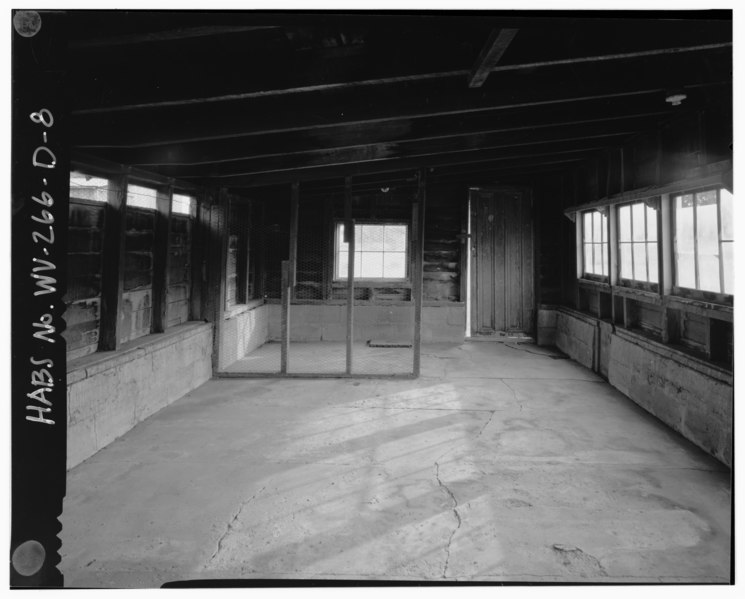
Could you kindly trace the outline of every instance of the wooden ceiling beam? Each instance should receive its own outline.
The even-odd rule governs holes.
[[[405,94],[396,95],[390,90],[371,90],[365,93],[347,93],[318,96],[313,103],[270,99],[248,104],[238,102],[209,110],[204,106],[165,110],[156,110],[135,114],[73,116],[70,120],[70,142],[77,147],[91,147],[151,145],[181,141],[234,137],[251,133],[275,133],[287,131],[323,129],[332,124],[350,126],[409,120],[417,118],[460,115],[499,110],[507,111],[540,107],[548,110],[567,104],[576,104],[579,114],[587,102],[665,93],[665,86],[652,74],[639,73],[635,78],[585,81],[581,87],[568,80],[562,84],[554,78],[530,77],[533,87],[519,86],[493,91],[481,91],[477,97],[464,97],[465,90],[439,85],[409,88]],[[701,87],[732,84],[729,74],[714,82],[707,75],[690,68],[678,86],[690,93]]]
[[[571,157],[577,160],[586,160],[603,147],[589,145],[559,152],[550,152],[540,155],[533,155],[527,159],[523,156],[487,153],[467,155],[463,153],[452,155],[441,155],[427,159],[426,157],[364,164],[308,169],[302,171],[276,172],[237,176],[220,180],[219,184],[228,188],[255,187],[283,184],[293,180],[308,181],[330,179],[346,176],[355,176],[367,174],[397,173],[419,168],[433,168],[450,165],[484,163],[499,163],[506,168],[513,162],[521,164],[521,168],[528,168],[531,163],[538,163],[543,160],[560,156],[566,158]]]
[[[500,147],[411,156],[391,156],[363,162],[339,162],[329,161],[292,168],[280,163],[263,165],[264,170],[233,171],[214,174],[188,175],[183,171],[159,169],[162,174],[167,174],[186,181],[201,183],[209,182],[222,186],[248,181],[252,182],[266,180],[299,180],[328,178],[404,170],[425,167],[434,167],[453,164],[540,158],[586,152],[608,147],[614,141],[606,139],[602,140],[580,140],[515,148],[504,148]]]
[[[98,149],[97,154],[103,158],[143,167],[172,166],[196,166],[233,162],[237,160],[318,153],[322,151],[349,149],[374,146],[409,145],[427,141],[439,141],[457,138],[501,134],[505,142],[517,139],[551,138],[567,134],[559,132],[570,127],[574,136],[580,131],[600,133],[622,127],[628,131],[640,131],[653,126],[655,122],[670,114],[671,110],[664,110],[600,116],[565,121],[557,113],[537,115],[531,120],[509,119],[483,119],[464,122],[460,119],[439,119],[425,127],[416,127],[416,121],[407,127],[389,128],[378,126],[336,131],[327,135],[265,135],[199,143],[177,144],[135,149]]]
[[[174,173],[187,173],[191,176],[215,176],[231,171],[247,169],[260,172],[266,169],[266,165],[283,165],[287,169],[334,164],[371,161],[395,157],[405,157],[490,148],[510,148],[589,139],[601,139],[620,136],[629,136],[651,127],[655,121],[650,118],[633,121],[619,121],[599,124],[593,123],[545,129],[506,131],[488,131],[459,135],[435,136],[423,139],[367,144],[360,144],[337,148],[319,147],[310,150],[281,152],[263,155],[246,155],[236,148],[235,153],[226,159],[195,164],[159,164],[161,172]],[[152,168],[157,166],[136,161],[129,163],[135,166]]]
[[[479,55],[468,76],[468,88],[480,88],[504,54],[519,30],[517,29],[503,28],[505,29],[493,29]]]
[[[510,72],[556,66],[563,66],[664,56],[685,53],[700,52],[725,49],[732,46],[731,42],[716,43],[594,56],[576,57],[518,64],[495,66],[479,71],[460,69],[407,74],[358,80],[299,85],[278,88],[254,82],[255,90],[236,90],[231,93],[224,93],[216,95],[204,95],[176,98],[163,98],[162,93],[160,98],[152,97],[146,101],[100,106],[77,107],[72,110],[72,115],[89,115],[146,110],[157,108],[162,108],[231,102],[271,97],[345,90],[421,82],[469,76],[469,87],[480,87],[490,72]],[[191,93],[203,92],[205,86],[200,81]],[[166,90],[169,86],[165,82],[158,87]],[[341,69],[342,72],[354,72],[354,68]],[[81,81],[77,84],[84,88],[85,82]],[[477,81],[477,85],[470,84]]]

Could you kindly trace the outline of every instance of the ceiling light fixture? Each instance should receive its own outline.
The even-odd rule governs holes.
[[[665,101],[669,103],[673,106],[677,106],[681,105],[682,101],[687,98],[687,94],[678,91],[672,92],[667,94]]]

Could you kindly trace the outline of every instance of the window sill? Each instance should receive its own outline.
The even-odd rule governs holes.
[[[412,284],[408,279],[394,280],[370,279],[354,279],[354,286],[357,287],[392,288],[411,288]],[[332,287],[336,289],[345,289],[349,286],[346,280],[342,281],[338,280],[332,282]]]
[[[661,305],[662,299],[658,292],[655,292],[650,290],[621,286],[613,286],[613,294],[620,296],[635,299],[657,305]]]
[[[578,284],[584,287],[588,288],[599,289],[605,291],[610,291],[612,286],[607,282],[597,281],[589,279],[582,278],[578,280]]]
[[[713,303],[701,300],[677,296],[665,296],[665,302],[667,307],[675,309],[680,309],[692,312],[699,315],[729,322],[733,322],[733,307],[729,305]]]

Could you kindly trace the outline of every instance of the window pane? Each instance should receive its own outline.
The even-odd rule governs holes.
[[[720,195],[722,230],[722,240],[733,240],[734,236],[733,209],[733,195],[726,189],[720,189]]]
[[[348,252],[344,251],[338,254],[337,265],[336,273],[335,278],[347,278],[348,260]]]
[[[607,244],[603,243],[600,247],[601,247],[602,259],[602,269],[601,273],[604,277],[608,275],[607,268],[608,263],[607,256]]]
[[[696,194],[696,212],[697,222],[696,231],[699,272],[699,289],[720,292],[718,228],[716,197],[716,192],[712,191]]]
[[[593,251],[593,245],[590,243],[585,243],[584,246],[584,272],[592,274],[594,272]]]
[[[383,235],[384,227],[379,225],[361,225],[356,228],[356,232],[360,236],[356,240],[357,246],[360,251],[382,251],[384,248],[384,244]]]
[[[359,273],[359,277],[364,278],[383,278],[383,252],[365,252],[361,254],[361,265]]]
[[[339,251],[346,252],[349,250],[348,245],[344,240],[345,225],[341,222],[337,227],[337,246]]]
[[[584,212],[583,215],[583,242],[592,242],[592,212]]]
[[[631,243],[624,243],[620,245],[620,261],[621,269],[620,274],[621,278],[632,279],[632,258]]]
[[[634,268],[634,279],[638,281],[648,281],[646,259],[645,243],[634,243],[633,246]]]
[[[657,219],[658,211],[648,206],[646,207],[647,225],[647,241],[657,241]]]
[[[649,282],[658,284],[659,280],[658,271],[659,273],[658,256],[658,248],[656,243],[647,243]]]
[[[727,294],[734,294],[734,287],[733,274],[734,270],[733,266],[734,262],[733,249],[733,242],[722,242],[723,265],[724,285],[723,292]]]
[[[594,273],[599,275],[603,274],[603,265],[602,244],[594,244]]]
[[[406,254],[403,252],[397,252],[395,253],[386,253],[384,256],[384,277],[389,278],[406,278]]]
[[[608,219],[607,215],[603,214],[601,216],[601,241],[606,243],[607,239],[607,233]]]
[[[109,181],[107,179],[90,176],[79,172],[72,172],[70,175],[70,198],[89,200],[101,202],[108,202]]]
[[[601,216],[603,215],[596,211],[591,214],[593,214],[593,242],[597,243],[601,242],[602,238],[602,227]]]
[[[385,239],[384,248],[387,251],[397,251],[406,252],[406,241],[407,227],[404,225],[385,225],[384,241]]]
[[[621,206],[618,211],[619,219],[619,241],[631,241],[631,224],[630,226],[631,211],[630,206]]]
[[[633,236],[633,241],[643,241],[645,238],[645,222],[644,218],[645,210],[645,204],[641,203],[632,204],[632,214]]]
[[[172,212],[178,214],[191,215],[193,199],[189,196],[174,193],[172,196]]]
[[[720,292],[720,284],[719,261],[718,256],[709,254],[703,254],[699,252],[698,260],[699,268],[699,289],[705,291]]]
[[[134,185],[128,185],[126,203],[127,206],[151,209],[155,209],[157,192],[155,189]]]
[[[689,194],[675,198],[675,250],[676,282],[679,287],[695,288],[695,266],[693,232],[693,196]]]

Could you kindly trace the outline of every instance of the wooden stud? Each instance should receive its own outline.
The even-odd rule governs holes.
[[[218,203],[212,207],[210,232],[211,236],[210,260],[211,266],[210,271],[209,294],[212,299],[212,317],[215,324],[213,351],[213,371],[217,371],[219,367],[220,353],[220,345],[222,338],[226,299],[226,276],[228,241],[228,221],[229,198],[226,189],[220,189],[218,193]]]
[[[152,301],[152,333],[161,333],[165,331],[167,320],[167,302],[170,254],[169,248],[170,242],[171,212],[172,204],[173,186],[169,185],[166,189],[158,189],[156,197],[156,208],[154,234],[153,262]]]
[[[413,280],[414,320],[414,340],[413,373],[415,377],[420,376],[421,366],[421,332],[423,297],[423,262],[424,232],[426,197],[426,169],[422,168],[419,172],[417,199],[415,206],[414,235],[415,271]]]
[[[190,297],[189,320],[201,320],[203,312],[202,305],[203,274],[206,275],[206,254],[205,250],[208,221],[208,214],[202,194],[195,198],[195,215],[192,220],[190,258],[191,265],[190,282]]]
[[[355,294],[354,287],[355,239],[355,224],[352,215],[352,181],[351,177],[345,177],[345,239],[348,244],[347,299],[347,320],[346,343],[346,372],[348,375],[352,374],[353,364],[353,342],[354,304]]]
[[[290,324],[290,317],[291,271],[291,260],[283,260],[281,264],[281,348],[281,373],[285,374],[288,372],[289,362]]]
[[[128,181],[128,177],[124,175],[113,184],[105,208],[103,242],[104,266],[102,270],[101,311],[101,329],[99,343],[99,351],[115,351],[119,349],[118,319],[123,291],[125,260],[126,198]]]
[[[298,236],[299,200],[299,182],[294,182],[291,186],[290,213],[289,250],[290,276],[289,281],[291,288],[291,299],[295,299],[295,287],[297,283],[297,258]]]

